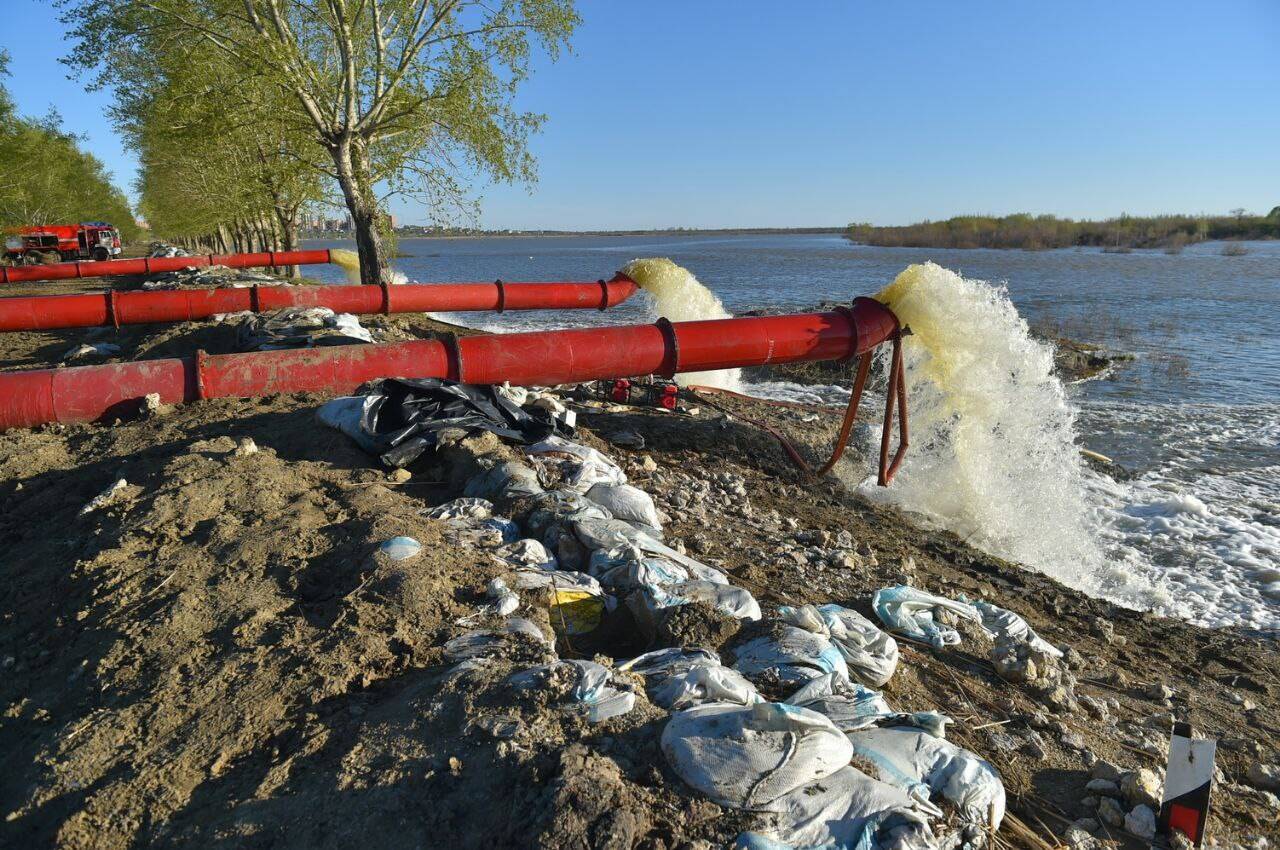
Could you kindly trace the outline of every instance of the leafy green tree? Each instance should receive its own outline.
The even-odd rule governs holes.
[[[68,223],[90,220],[106,220],[116,225],[125,239],[137,238],[138,230],[126,197],[112,183],[102,162],[80,149],[77,138],[63,130],[57,114],[52,112],[43,119],[33,120],[19,116],[6,89],[0,85],[0,227],[10,229],[22,226]],[[0,79],[7,75],[8,55],[0,50]]]
[[[157,233],[221,250],[296,249],[298,240],[299,214],[303,206],[326,197],[319,149],[305,131],[290,123],[278,102],[285,94],[262,78],[236,75],[226,56],[199,41],[152,55],[147,65],[134,65],[129,89],[120,92],[113,115],[129,146],[138,152],[142,165],[138,188],[144,210]]]
[[[532,181],[535,167],[526,142],[544,117],[514,109],[513,96],[529,72],[530,54],[539,47],[554,59],[566,45],[579,20],[572,0],[96,0],[61,0],[77,46],[69,60],[74,67],[98,70],[100,84],[120,86],[139,51],[171,50],[175,44],[196,40],[226,55],[239,76],[268,79],[289,97],[280,107],[291,122],[306,127],[324,152],[354,224],[365,282],[378,282],[388,259],[382,237],[384,192],[420,196],[440,216],[471,208],[467,200],[468,174],[500,181]]]

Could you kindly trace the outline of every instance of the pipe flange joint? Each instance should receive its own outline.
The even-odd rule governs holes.
[[[601,289],[601,300],[598,309],[601,312],[605,312],[609,306],[609,289],[608,284],[605,280],[601,278],[597,282]]]
[[[505,313],[506,303],[506,290],[504,282],[499,278],[494,281],[497,294],[497,299],[496,312],[501,313]]]
[[[204,373],[209,355],[202,349],[197,349],[194,356],[194,380],[197,400],[204,400],[208,398],[204,379]]]
[[[672,323],[668,318],[662,316],[654,324],[662,334],[666,345],[667,356],[664,356],[662,365],[665,367],[669,358],[670,362],[669,368],[662,368],[657,372],[661,376],[670,380],[679,371],[680,363],[680,356],[678,336]]]

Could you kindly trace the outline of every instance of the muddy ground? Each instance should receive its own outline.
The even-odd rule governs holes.
[[[293,395],[197,403],[115,425],[52,426],[0,435],[0,551],[5,552],[0,608],[0,847],[400,847],[703,848],[728,844],[753,816],[722,809],[688,790],[666,765],[657,744],[666,713],[638,695],[636,710],[595,726],[559,708],[555,694],[516,692],[504,676],[550,656],[545,645],[513,637],[492,667],[453,675],[441,645],[469,628],[488,579],[502,572],[483,537],[422,512],[456,495],[437,461],[424,459],[403,482],[314,417],[321,396]],[[779,604],[838,602],[871,616],[870,593],[902,579],[937,594],[982,597],[1023,615],[1048,641],[1075,649],[1076,706],[1049,706],[1035,692],[997,677],[979,637],[944,652],[908,644],[885,696],[901,711],[940,710],[956,719],[948,738],[992,761],[1005,780],[1013,815],[999,838],[1014,847],[1063,846],[1068,823],[1096,813],[1085,787],[1095,760],[1160,770],[1170,714],[1221,740],[1210,834],[1218,846],[1256,846],[1257,837],[1280,835],[1280,807],[1247,779],[1251,766],[1279,758],[1280,667],[1274,641],[1234,632],[1205,630],[1096,601],[844,491],[835,481],[807,482],[752,419],[783,429],[812,461],[828,451],[840,411],[791,409],[727,396],[685,400],[697,415],[582,407],[580,439],[614,457],[669,516],[668,538],[754,593],[768,613]],[[118,341],[123,359],[230,350],[229,327],[200,323],[107,331],[6,334],[0,337],[3,368],[45,367],[84,339]],[[647,648],[622,605],[597,633],[557,643],[558,656],[621,660]],[[443,329],[423,318],[367,320],[390,338],[424,337]],[[421,556],[398,564],[377,553],[378,544],[399,534],[422,542]],[[701,640],[731,648],[735,626],[705,620],[688,626]],[[1115,846],[1146,846],[1117,828],[1100,825],[1096,840]],[[742,480],[743,498],[720,498],[711,484],[723,475]],[[840,531],[849,531],[855,544],[834,566],[826,556]],[[84,511],[90,500],[118,479],[128,481],[102,507]],[[623,431],[643,435],[643,450],[612,445]]]

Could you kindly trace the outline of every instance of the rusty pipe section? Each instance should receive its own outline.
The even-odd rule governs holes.
[[[13,283],[40,280],[70,279],[105,276],[142,275],[181,270],[187,268],[220,265],[236,268],[253,267],[281,267],[285,266],[330,263],[331,259],[329,249],[247,253],[221,255],[196,255],[181,257],[125,259],[121,260],[70,262],[34,266],[0,267],[0,283]]]
[[[606,309],[629,299],[639,287],[621,273],[609,281],[583,282],[510,282],[335,286],[258,286],[239,288],[114,292],[0,298],[0,332],[190,321],[227,313],[246,311],[261,312],[293,307],[328,307],[336,312],[360,314],[381,313],[532,310],[537,309]]]
[[[652,324],[474,336],[464,338],[219,355],[196,354],[188,357],[105,365],[0,373],[0,430],[57,422],[99,421],[134,414],[142,397],[156,392],[163,403],[173,404],[218,397],[246,397],[299,392],[349,393],[368,380],[385,377],[435,377],[479,384],[549,385],[652,374],[670,376],[676,373],[795,362],[848,359],[864,353],[897,334],[898,322],[891,310],[870,298],[858,298],[851,307],[832,312],[672,323],[664,319]]]

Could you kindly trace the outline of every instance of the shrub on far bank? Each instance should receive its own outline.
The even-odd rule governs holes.
[[[1273,212],[1267,216],[1199,216],[1177,215],[1146,217],[1123,216],[1101,221],[1076,220],[1046,215],[1018,214],[1000,217],[969,215],[896,227],[878,227],[868,224],[851,224],[845,234],[851,241],[887,247],[985,248],[1035,250],[1071,247],[1098,247],[1117,253],[1136,248],[1164,248],[1169,253],[1179,253],[1187,244],[1222,239],[1239,240],[1280,238],[1280,217]]]

